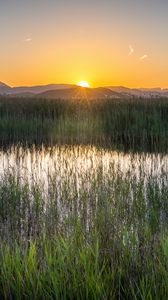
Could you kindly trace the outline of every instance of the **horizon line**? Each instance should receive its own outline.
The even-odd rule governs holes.
[[[118,87],[132,89],[157,89],[164,90],[168,89],[168,87],[162,87],[158,86],[152,87],[134,86],[135,87],[131,86],[132,87],[125,85],[115,85],[109,84],[107,85],[98,85],[94,87],[92,86],[87,87],[90,89],[99,88],[101,88]],[[45,83],[35,84],[29,85],[31,84],[25,85],[27,84],[21,85],[10,85],[7,83],[3,81],[0,81],[0,85],[3,84],[11,88],[28,87],[26,88],[33,87],[41,86],[58,85],[65,85],[76,86],[78,87],[77,83]]]

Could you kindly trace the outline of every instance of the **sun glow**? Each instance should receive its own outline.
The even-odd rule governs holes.
[[[81,81],[76,84],[79,86],[85,88],[89,88],[91,86],[87,83],[89,82],[83,81]]]

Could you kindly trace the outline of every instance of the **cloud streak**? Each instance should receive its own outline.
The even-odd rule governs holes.
[[[31,38],[28,38],[24,39],[24,42],[31,42],[33,40]]]
[[[132,55],[134,52],[134,47],[133,49],[132,45],[129,45],[129,55]]]
[[[146,55],[145,53],[144,55],[140,57],[140,59],[141,61],[147,59],[148,57],[147,53]]]

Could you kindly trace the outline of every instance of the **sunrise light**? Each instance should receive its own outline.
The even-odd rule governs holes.
[[[81,81],[77,83],[77,87],[78,86],[85,88],[89,88],[90,86],[88,82],[84,81]]]

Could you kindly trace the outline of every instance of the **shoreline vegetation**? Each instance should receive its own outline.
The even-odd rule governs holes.
[[[138,153],[137,158],[141,162],[138,155],[143,153],[144,161],[149,152],[162,156],[167,153],[168,141],[168,99],[100,100],[87,102],[68,100],[23,99],[0,97],[0,133],[1,149],[6,153],[7,168],[1,173],[0,182],[0,298],[5,300],[22,299],[86,299],[91,300],[124,299],[147,300],[168,299],[168,174],[161,163],[160,175],[150,173],[146,174],[141,163],[136,163],[133,153]],[[117,166],[107,161],[108,148],[130,153],[130,164],[125,175],[122,164]],[[40,168],[45,156],[54,160],[52,173],[47,173],[47,186],[43,183],[39,170],[39,181],[36,177],[35,159]],[[32,172],[28,179],[28,173],[22,164],[27,154]],[[8,160],[9,153],[13,153],[13,159],[18,167],[12,168]],[[153,168],[157,168],[157,157],[153,157]],[[138,176],[134,175],[135,164],[138,165]],[[57,148],[49,151],[55,144]]]
[[[92,144],[108,146],[114,149],[123,151],[131,151],[166,152],[168,147],[168,99],[164,98],[158,99],[115,99],[82,101],[70,100],[54,100],[31,98],[20,98],[0,97],[0,138],[1,146],[12,144],[20,143],[28,145],[48,144],[52,145],[57,144]]]

